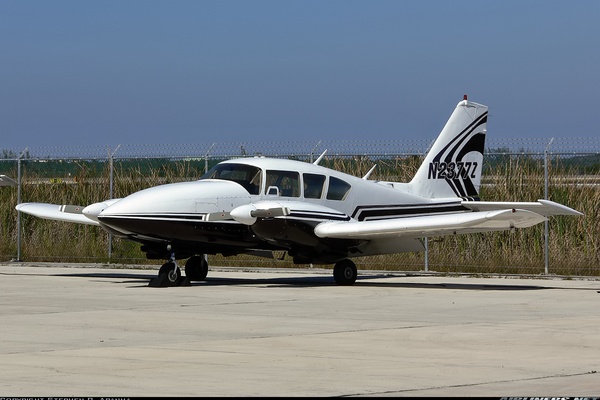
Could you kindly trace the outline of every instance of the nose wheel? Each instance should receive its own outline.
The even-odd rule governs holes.
[[[148,286],[155,287],[160,287],[179,286],[185,283],[185,279],[182,275],[181,270],[176,261],[174,253],[171,253],[170,260],[163,264],[159,270],[158,277],[151,280]],[[189,284],[189,280],[187,283]]]
[[[177,284],[181,280],[182,276],[181,270],[177,264],[174,260],[173,260],[162,265],[159,271],[159,279],[161,278],[173,286]]]

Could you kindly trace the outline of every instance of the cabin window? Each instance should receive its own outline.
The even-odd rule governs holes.
[[[334,177],[330,177],[329,182],[329,186],[326,199],[331,200],[344,200],[351,187],[348,183],[340,179]]]
[[[325,181],[325,176],[315,174],[306,173],[303,174],[304,192],[304,198],[317,199],[321,198]]]
[[[236,182],[242,186],[252,195],[257,195],[260,193],[262,172],[260,168],[251,165],[230,163],[222,163],[215,166],[199,179],[218,179]]]
[[[268,188],[274,186],[279,189],[279,195],[283,197],[300,197],[299,176],[298,172],[289,171],[267,170],[266,175],[266,183],[265,187]]]

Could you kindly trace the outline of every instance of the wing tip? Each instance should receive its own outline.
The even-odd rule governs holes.
[[[572,215],[583,216],[584,213],[559,203],[549,200],[542,199],[538,199],[538,202],[549,208],[553,212],[546,215]]]

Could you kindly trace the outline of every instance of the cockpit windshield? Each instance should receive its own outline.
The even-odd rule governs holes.
[[[230,163],[221,163],[212,168],[204,175],[199,179],[220,179],[235,182],[241,185],[252,195],[259,195],[262,184],[262,172],[260,168],[251,165]]]

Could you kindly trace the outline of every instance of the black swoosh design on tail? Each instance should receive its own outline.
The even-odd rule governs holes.
[[[482,132],[473,133],[478,127],[487,122],[487,111],[471,123],[452,140],[434,157],[433,161],[449,163],[453,162],[462,162],[464,156],[470,152],[478,152],[483,155],[485,139],[485,134]],[[459,176],[455,178],[446,178],[445,180],[458,197],[477,197],[478,193],[470,176],[463,177]]]

